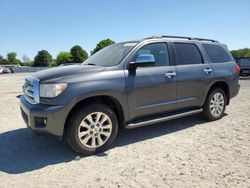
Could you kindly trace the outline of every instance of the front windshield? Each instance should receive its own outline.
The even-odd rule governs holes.
[[[137,43],[117,43],[119,44],[114,44],[103,49],[99,51],[87,59],[83,64],[83,65],[90,64],[88,65],[106,66],[114,66],[118,64],[124,57]]]

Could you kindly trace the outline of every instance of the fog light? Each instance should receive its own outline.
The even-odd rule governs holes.
[[[47,123],[47,118],[45,117],[35,117],[35,127],[40,128],[45,128]]]

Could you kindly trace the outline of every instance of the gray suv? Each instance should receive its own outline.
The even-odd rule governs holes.
[[[202,113],[205,118],[212,121],[220,119],[223,115],[226,107],[229,103],[231,98],[235,97],[239,91],[239,84],[238,80],[240,70],[226,46],[214,40],[187,37],[167,36],[156,36],[140,40],[118,43],[107,47],[93,55],[82,64],[63,67],[53,68],[38,72],[26,78],[23,88],[24,94],[20,99],[21,112],[26,125],[36,132],[49,133],[59,137],[65,138],[71,147],[78,152],[89,155],[106,150],[115,139],[119,128],[124,127],[129,129],[157,123],[194,114]]]

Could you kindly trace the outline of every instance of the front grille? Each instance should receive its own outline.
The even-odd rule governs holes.
[[[33,77],[30,76],[25,79],[25,83],[23,87],[24,93],[24,97],[28,102],[32,104],[36,104],[39,103],[39,80],[37,78]]]
[[[34,92],[33,83],[27,79],[25,79],[25,87],[26,85],[24,92],[24,96],[27,101],[32,104],[35,104],[34,96]]]

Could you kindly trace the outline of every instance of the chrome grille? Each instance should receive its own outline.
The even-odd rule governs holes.
[[[30,103],[32,104],[36,104],[39,103],[39,81],[36,77],[30,76],[25,79],[25,83],[23,87],[24,94],[24,98]]]

